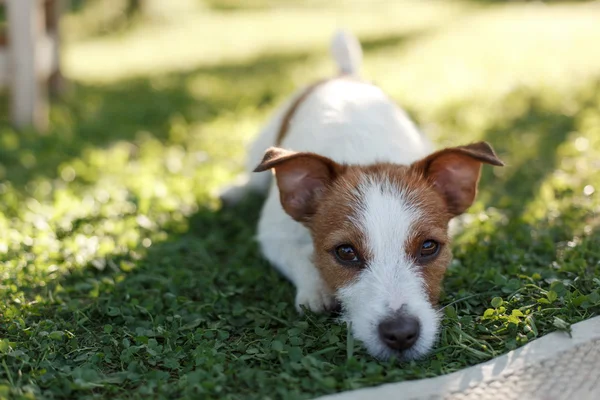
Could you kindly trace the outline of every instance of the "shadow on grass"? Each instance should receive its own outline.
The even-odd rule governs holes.
[[[492,296],[513,296],[511,306],[517,308],[531,299],[535,289],[511,286],[510,278],[538,271],[541,265],[521,267],[525,259],[510,259],[510,266],[503,259],[505,253],[525,257],[509,242],[501,255],[488,249],[484,237],[458,251],[463,263],[460,271],[451,271],[448,285],[490,295],[454,304],[458,317],[446,321],[441,346],[443,350],[436,356],[398,368],[373,360],[358,347],[354,349],[355,358],[348,360],[346,329],[323,316],[298,317],[292,306],[295,291],[259,255],[252,238],[262,198],[252,198],[234,209],[217,211],[203,209],[191,217],[188,232],[152,246],[143,259],[115,258],[102,273],[91,266],[61,281],[59,291],[54,287],[46,288],[54,297],[31,307],[23,322],[27,330],[17,333],[18,317],[2,334],[15,343],[30,339],[32,344],[26,354],[8,358],[8,370],[37,378],[29,385],[41,397],[70,398],[87,394],[129,398],[132,392],[165,398],[203,396],[225,398],[243,398],[249,394],[268,394],[275,398],[303,398],[375,384],[426,377],[448,372],[489,359],[491,349],[498,354],[508,350],[506,343],[515,340],[505,320],[478,322]],[[536,320],[538,331],[545,333],[556,328],[551,324],[554,316],[572,321],[568,314],[579,307],[577,293],[591,293],[595,288],[592,278],[600,272],[600,257],[595,248],[600,232],[595,230],[579,246],[567,247],[557,256],[553,248],[543,248],[547,255],[565,265],[561,270],[549,269],[542,278],[564,277],[577,283],[559,293],[566,298],[565,305]],[[580,280],[582,260],[590,265],[587,278]],[[513,228],[502,229],[492,240],[509,237]],[[599,311],[597,307],[581,311],[580,319]],[[476,351],[482,343],[490,344],[487,352]],[[516,327],[518,333],[527,332],[525,322]],[[472,342],[464,333],[475,336]],[[438,360],[445,360],[442,368]]]
[[[441,303],[453,308],[445,322],[442,336],[450,336],[448,346],[453,350],[447,354],[449,359],[461,359],[465,351],[482,361],[514,349],[548,333],[558,330],[568,330],[568,325],[600,315],[600,287],[596,279],[600,271],[600,253],[597,249],[597,244],[600,240],[600,226],[597,216],[592,209],[573,204],[563,208],[555,218],[532,222],[526,222],[519,218],[502,222],[493,218],[485,222],[472,225],[469,232],[464,234],[455,245],[456,262],[448,270],[445,282],[445,297]],[[514,314],[514,310],[518,310],[520,314]]]
[[[258,392],[257,384],[275,387],[277,379],[265,371],[269,364],[281,362],[281,355],[269,349],[276,334],[283,335],[299,321],[293,305],[293,292],[283,280],[260,256],[253,240],[254,228],[262,199],[252,198],[233,209],[217,211],[202,209],[190,218],[189,231],[153,245],[141,259],[129,256],[106,257],[106,269],[100,270],[91,265],[35,290],[22,288],[27,298],[44,297],[34,304],[29,304],[0,324],[0,339],[9,339],[16,348],[27,350],[7,358],[7,369],[0,371],[0,383],[16,380],[17,370],[26,376],[40,376],[27,389],[41,398],[70,398],[93,393],[128,397],[128,390],[170,398],[181,396],[215,395],[223,390],[230,395],[234,393]],[[29,345],[18,345],[28,337],[33,338]],[[232,379],[236,381],[235,389],[229,388]],[[22,331],[25,326],[31,327],[29,334]],[[51,356],[41,355],[50,350]]]
[[[596,278],[600,272],[600,253],[597,249],[600,233],[596,199],[583,193],[584,184],[597,182],[598,172],[569,166],[576,160],[587,165],[594,162],[596,150],[585,152],[574,149],[575,132],[587,142],[595,140],[589,123],[591,115],[597,114],[598,107],[597,90],[600,80],[596,80],[566,95],[546,90],[518,89],[506,97],[494,110],[501,117],[480,136],[491,142],[507,164],[503,172],[486,168],[482,177],[480,201],[490,207],[482,218],[473,220],[458,237],[454,246],[456,259],[448,271],[445,283],[445,297],[442,302],[449,310],[442,335],[449,343],[448,359],[461,359],[465,352],[482,361],[516,348],[549,332],[568,329],[568,325],[600,314],[600,287]],[[569,179],[564,181],[556,178],[557,169]]]

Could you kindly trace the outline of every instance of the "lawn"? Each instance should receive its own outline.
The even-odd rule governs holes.
[[[492,2],[400,2],[286,1],[271,11],[274,1],[262,0],[250,8],[241,1],[178,0],[163,9],[154,1],[146,14],[125,23],[114,16],[117,9],[93,4],[66,16],[65,71],[72,83],[68,95],[52,104],[50,131],[44,135],[32,131],[16,132],[7,125],[5,97],[0,116],[0,392],[0,398],[68,399],[73,398],[265,398],[305,398],[384,383],[446,374],[505,353],[543,335],[600,314],[600,51],[600,4],[507,4]],[[401,364],[374,361],[332,316],[298,316],[293,307],[294,289],[261,258],[253,238],[261,200],[254,197],[233,210],[222,210],[214,193],[242,168],[245,146],[274,108],[295,88],[333,71],[327,52],[329,36],[337,25],[352,28],[364,43],[366,74],[399,101],[440,146],[488,140],[508,166],[484,169],[478,200],[461,222],[441,302],[445,316],[439,341],[433,353],[424,360]]]

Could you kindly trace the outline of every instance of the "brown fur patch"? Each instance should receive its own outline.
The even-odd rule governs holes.
[[[368,262],[371,257],[364,234],[352,220],[357,214],[360,199],[356,197],[357,188],[364,178],[368,176],[376,177],[380,180],[386,179],[403,191],[410,203],[417,204],[423,216],[407,243],[398,243],[398,248],[404,248],[413,259],[425,239],[434,239],[442,245],[438,256],[420,267],[422,275],[425,280],[430,301],[435,304],[439,297],[443,276],[451,257],[447,228],[451,216],[448,212],[443,200],[420,171],[404,166],[389,164],[375,164],[368,166],[348,166],[324,195],[314,217],[308,225],[312,233],[315,250],[315,264],[319,269],[323,278],[330,288],[335,291],[346,286],[359,277],[362,269],[340,265],[332,252],[338,244],[352,244],[364,261]]]
[[[311,85],[293,102],[284,115],[276,138],[275,145],[278,146],[281,144],[289,128],[292,119],[296,112],[299,107],[314,90],[320,86],[334,78],[329,79],[324,79],[316,82]]]
[[[261,163],[255,168],[254,172],[261,172],[271,169],[275,169],[275,175],[280,194],[280,200],[285,212],[297,221],[306,223],[313,215],[317,207],[322,194],[343,171],[345,167],[325,157],[312,153],[294,152],[272,147],[267,150]]]

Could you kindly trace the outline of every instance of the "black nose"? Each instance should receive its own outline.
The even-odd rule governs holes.
[[[404,313],[389,319],[388,319],[380,323],[378,329],[381,340],[390,348],[394,350],[407,350],[415,344],[420,334],[420,327],[419,320],[415,317]]]

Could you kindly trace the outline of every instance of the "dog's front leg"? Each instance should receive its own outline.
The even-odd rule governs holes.
[[[296,308],[298,312],[303,313],[303,306],[314,312],[321,312],[334,310],[335,304],[335,300],[333,295],[322,279],[318,271],[312,262],[310,257],[312,254],[312,245],[309,253],[308,251],[302,253],[302,258],[292,263],[291,267],[294,269],[294,277],[293,281],[297,288],[295,303]]]
[[[280,208],[278,191],[274,191],[270,195],[265,204],[258,227],[258,238],[264,256],[288,279],[297,287],[295,303],[298,312],[302,313],[303,306],[314,312],[322,312],[334,309],[336,302],[332,293],[323,280],[318,270],[313,263],[312,259],[314,251],[310,235],[306,228],[292,219]]]

